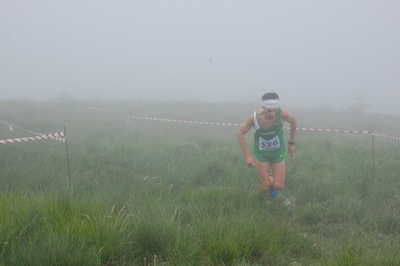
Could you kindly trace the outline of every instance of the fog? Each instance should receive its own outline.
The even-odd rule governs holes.
[[[321,105],[342,108],[350,106],[359,98],[371,107],[366,111],[388,114],[400,114],[399,100],[400,96],[400,1],[345,0],[331,1],[213,1],[209,0],[197,1],[132,1],[78,0],[58,1],[26,1],[2,0],[0,4],[1,35],[0,58],[0,100],[17,99],[29,99],[33,100],[52,99],[66,94],[76,99],[131,99],[223,101],[258,101],[265,92],[274,91],[280,95],[283,105],[287,107],[317,107]]]

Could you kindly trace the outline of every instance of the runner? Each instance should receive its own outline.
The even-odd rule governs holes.
[[[279,191],[283,189],[286,175],[285,162],[285,154],[286,152],[283,134],[283,126],[285,121],[290,123],[290,137],[287,148],[289,156],[293,156],[295,152],[294,140],[297,126],[297,120],[287,109],[280,107],[279,100],[279,96],[274,92],[270,92],[262,95],[262,108],[250,115],[238,131],[237,136],[239,143],[245,157],[247,166],[251,167],[256,166],[259,180],[263,190],[271,195],[271,197],[276,197]],[[253,127],[254,129],[254,146],[253,151],[255,159],[250,153],[247,147],[244,135]]]

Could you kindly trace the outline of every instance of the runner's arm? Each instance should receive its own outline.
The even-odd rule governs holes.
[[[297,119],[286,109],[282,108],[281,118],[285,121],[289,123],[290,125],[290,137],[289,141],[292,142],[294,141],[297,127]]]
[[[288,143],[288,152],[289,156],[293,156],[295,153],[296,148],[295,150],[294,142],[297,126],[297,120],[288,110],[284,109],[282,109],[281,118],[289,123],[290,123],[290,137],[289,142],[293,143],[291,144]]]
[[[241,124],[241,126],[237,133],[237,136],[239,143],[240,146],[246,159],[246,164],[249,166],[254,166],[254,160],[247,147],[246,142],[244,135],[252,128],[254,124],[253,120],[253,116],[249,116],[248,118],[242,126]]]

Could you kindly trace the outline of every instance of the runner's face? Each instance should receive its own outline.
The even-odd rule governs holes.
[[[263,107],[264,111],[267,116],[267,117],[271,118],[276,116],[277,109],[276,108],[274,109],[267,108]]]

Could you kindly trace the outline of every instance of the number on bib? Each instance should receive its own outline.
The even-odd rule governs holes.
[[[279,148],[280,147],[280,143],[279,136],[277,136],[270,140],[265,140],[261,138],[259,138],[259,150],[271,151]]]

